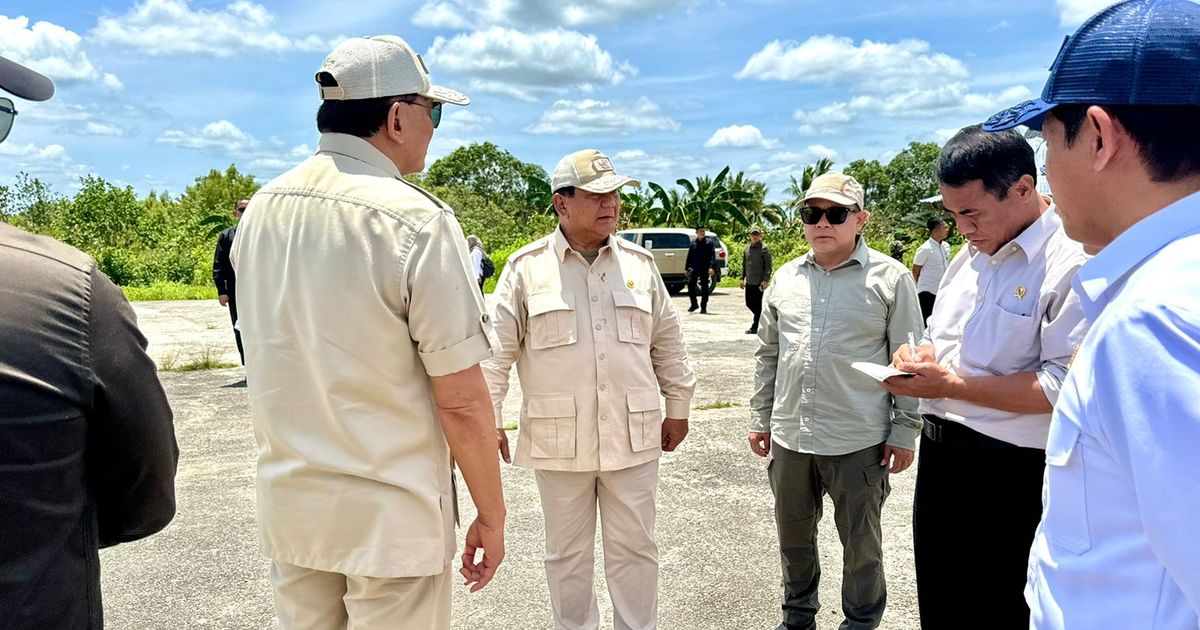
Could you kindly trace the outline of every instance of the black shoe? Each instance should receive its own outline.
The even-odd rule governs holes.
[[[698,308],[698,306],[694,305],[693,305],[689,307],[688,311],[689,313],[692,312],[696,311]]]
[[[807,626],[801,626],[793,624],[789,624],[785,622],[781,622],[775,630],[816,630],[816,626],[815,624]]]
[[[707,309],[706,307],[702,307],[700,310],[700,313],[703,314],[708,314]]]
[[[751,328],[746,331],[745,330],[745,334],[751,335],[755,335],[757,334],[757,330],[755,328]]]

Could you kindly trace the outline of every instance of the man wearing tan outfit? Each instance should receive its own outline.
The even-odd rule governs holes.
[[[515,361],[524,395],[515,464],[535,469],[545,519],[547,576],[557,630],[591,630],[600,624],[593,584],[593,554],[597,504],[600,511],[606,575],[618,630],[641,630],[657,628],[657,549],[654,537],[655,499],[660,452],[674,450],[687,434],[689,409],[695,381],[683,343],[679,321],[650,252],[612,235],[620,214],[619,188],[637,181],[618,175],[607,157],[592,149],[564,156],[553,175],[554,202],[560,229],[512,254],[497,285],[494,320],[500,347],[484,366],[499,426],[511,368]],[[500,449],[508,460],[507,437],[499,430]],[[664,422],[659,394],[666,398],[666,418]]]
[[[257,506],[262,548],[273,561],[271,575],[280,625],[286,630],[448,629],[456,502],[451,460],[457,461],[480,515],[468,528],[461,572],[474,592],[488,583],[504,555],[504,507],[486,385],[477,363],[490,356],[494,341],[453,210],[401,177],[423,169],[426,151],[444,103],[468,104],[464,95],[430,84],[424,63],[400,37],[346,39],[329,55],[316,77],[323,101],[316,120],[322,134],[317,154],[262,188],[251,200],[237,233],[231,257],[236,273],[252,415],[259,448]]]

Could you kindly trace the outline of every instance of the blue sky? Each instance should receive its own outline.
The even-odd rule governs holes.
[[[178,193],[197,176],[232,163],[265,182],[310,154],[318,141],[313,118],[319,102],[312,76],[333,44],[348,35],[399,34],[424,55],[436,83],[460,89],[474,99],[468,108],[447,107],[427,163],[465,143],[487,140],[550,171],[560,155],[586,147],[600,148],[626,175],[662,182],[716,172],[726,164],[765,181],[777,198],[791,175],[821,156],[843,164],[858,158],[888,159],[912,140],[943,142],[955,130],[1038,93],[1063,36],[1109,0],[976,0],[878,1],[738,0],[358,0],[347,2],[160,0],[6,0],[0,11],[0,55],[34,66],[55,79],[59,92],[49,103],[16,103],[20,114],[10,138],[0,146],[0,184],[23,170],[71,193],[81,175],[92,173],[138,190]]]

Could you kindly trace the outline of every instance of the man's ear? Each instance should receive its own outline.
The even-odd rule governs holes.
[[[1098,172],[1110,166],[1124,152],[1133,151],[1136,157],[1136,151],[1127,132],[1122,125],[1100,106],[1092,106],[1087,109],[1086,119],[1080,133],[1085,141],[1089,152],[1093,170]]]
[[[384,132],[388,134],[391,139],[398,143],[404,143],[404,134],[400,119],[401,103],[393,103],[388,111],[384,126]]]
[[[859,212],[855,214],[856,220],[856,228],[859,232],[864,228],[868,221],[869,220],[870,212],[864,209]]]
[[[552,203],[557,215],[561,217],[565,216],[566,210],[565,198],[562,194],[554,193],[552,197]]]

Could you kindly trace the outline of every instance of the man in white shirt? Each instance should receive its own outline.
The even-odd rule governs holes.
[[[946,240],[949,234],[949,229],[945,220],[936,217],[928,220],[927,225],[930,235],[929,239],[918,248],[915,254],[912,271],[916,283],[923,320],[926,324],[935,304],[938,287],[949,264],[950,247]]]
[[[1075,356],[1050,426],[1042,519],[1030,554],[1026,598],[1032,610],[1033,627],[1045,630],[1107,628],[1169,630],[1200,628],[1200,471],[1195,458],[1200,439],[1200,134],[1200,94],[1195,87],[1200,71],[1200,6],[1185,0],[1137,0],[1110,6],[1085,22],[1060,50],[1041,98],[995,115],[984,127],[1001,130],[1019,124],[1042,129],[1049,146],[1046,169],[1068,235],[1101,252],[1081,269],[1074,282],[1092,326]]]
[[[938,178],[943,201],[969,245],[950,263],[914,362],[911,348],[901,347],[894,358],[898,368],[915,376],[888,378],[883,387],[894,394],[919,397],[926,425],[921,441],[914,509],[914,552],[922,629],[973,627],[1018,628],[1028,626],[1029,612],[1022,596],[1027,555],[1041,510],[1039,499],[1050,413],[1072,354],[1086,330],[1078,300],[1069,280],[1086,259],[1081,246],[1066,237],[1057,213],[1036,189],[1036,168],[1031,147],[1018,133],[991,134],[975,126],[963,129],[945,145],[938,162]]]

